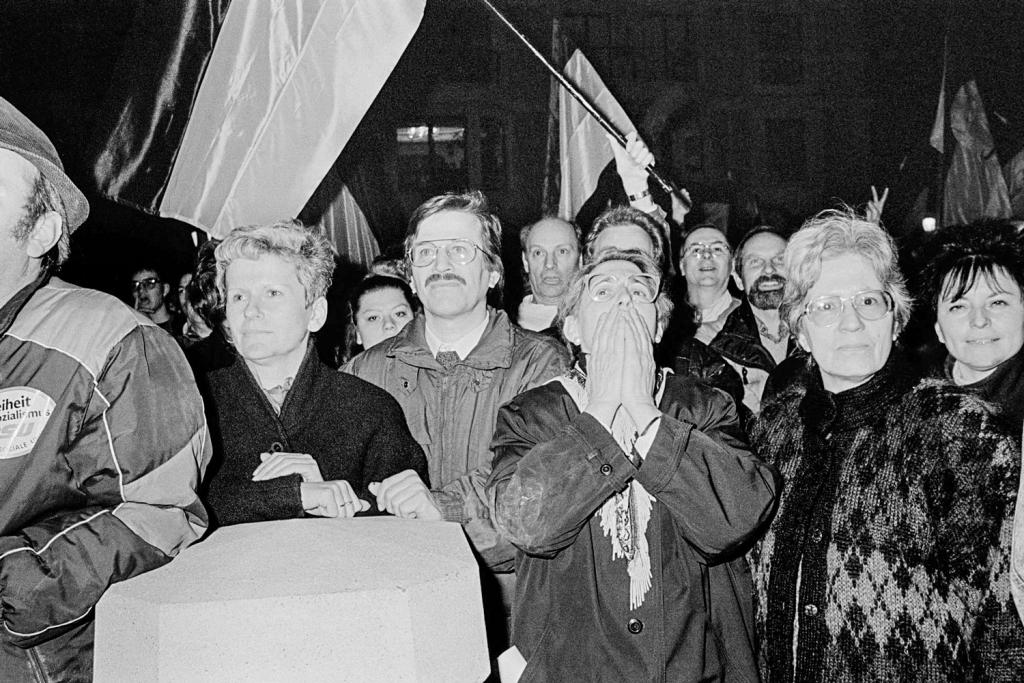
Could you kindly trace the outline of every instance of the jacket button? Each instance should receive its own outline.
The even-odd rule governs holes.
[[[280,442],[276,441],[271,444],[270,449],[271,452],[280,452],[284,450],[284,445]]]
[[[641,633],[644,627],[643,622],[638,619],[633,618],[628,621],[627,626],[627,630],[632,634],[637,634]]]
[[[607,476],[611,474],[613,470],[612,466],[606,463],[602,464],[599,470],[601,474]]]
[[[823,537],[821,530],[815,530],[812,534],[811,538],[812,542],[816,544],[821,542]]]
[[[807,604],[804,608],[804,614],[809,617],[813,617],[817,616],[819,611],[816,605],[812,604]]]

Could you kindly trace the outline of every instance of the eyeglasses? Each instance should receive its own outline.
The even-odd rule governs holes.
[[[684,250],[683,254],[684,258],[702,258],[715,259],[727,257],[732,253],[727,245],[720,242],[708,243],[693,243]]]
[[[141,290],[151,291],[161,283],[160,279],[155,277],[151,277],[140,280],[133,280],[131,287],[133,292],[137,292]]]
[[[636,274],[623,278],[607,273],[596,273],[588,276],[585,283],[587,292],[591,299],[596,302],[601,303],[611,300],[624,288],[628,291],[631,300],[634,304],[643,303],[651,303],[655,301],[660,291],[661,281],[655,276],[644,274]]]
[[[827,327],[836,324],[840,319],[848,302],[852,303],[854,310],[862,320],[873,321],[880,319],[893,310],[894,302],[890,294],[879,290],[865,290],[847,297],[831,296],[824,296],[813,299],[805,305],[803,314],[813,323],[818,326]]]
[[[415,244],[408,250],[407,255],[412,265],[416,267],[428,266],[435,262],[439,248],[443,248],[448,259],[452,263],[459,265],[465,265],[473,261],[477,251],[484,253],[482,248],[471,241],[464,239],[425,241]],[[442,246],[438,242],[448,242]]]
[[[784,254],[781,253],[767,260],[760,257],[753,256],[743,259],[743,267],[746,269],[763,269],[769,263],[777,270],[781,269],[784,265]]]

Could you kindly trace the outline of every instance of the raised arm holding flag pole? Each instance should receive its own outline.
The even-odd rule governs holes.
[[[563,88],[607,133],[621,148],[626,149],[629,141],[624,133],[603,113],[594,105],[575,83],[558,70],[507,17],[488,0],[479,0],[498,17],[545,67]],[[650,162],[645,168],[648,175],[670,196],[675,196],[689,209],[689,198],[687,194],[678,190],[672,182],[665,178],[654,168],[653,155]],[[577,54],[582,58],[581,54],[577,51],[570,60],[576,58]]]

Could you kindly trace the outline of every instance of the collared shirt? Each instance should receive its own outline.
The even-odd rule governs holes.
[[[724,326],[728,315],[739,305],[739,301],[731,296],[727,289],[720,298],[707,308],[699,310],[700,320],[700,325],[694,337],[708,346],[711,342]]]
[[[523,299],[518,309],[517,323],[525,329],[539,332],[549,328],[553,324],[558,311],[558,306],[537,303],[532,294],[527,294]]]
[[[287,377],[283,383],[270,388],[260,387],[263,392],[266,396],[277,414],[281,414],[281,409],[294,380],[294,377]]]
[[[704,309],[700,309],[701,323],[711,323],[716,321],[722,317],[734,307],[735,300],[731,295],[727,289],[712,305]]]
[[[448,343],[442,342],[430,328],[429,319],[425,319],[425,338],[432,355],[436,356],[440,351],[453,351],[457,353],[460,359],[465,359],[479,343],[488,325],[490,319],[488,315],[484,315],[480,323],[457,340]]]

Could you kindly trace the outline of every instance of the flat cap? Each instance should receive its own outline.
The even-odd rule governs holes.
[[[69,233],[79,227],[89,215],[89,205],[84,195],[65,173],[62,163],[53,144],[43,132],[7,100],[0,96],[0,148],[10,150],[18,154],[34,165],[56,190],[62,203],[61,211]]]

